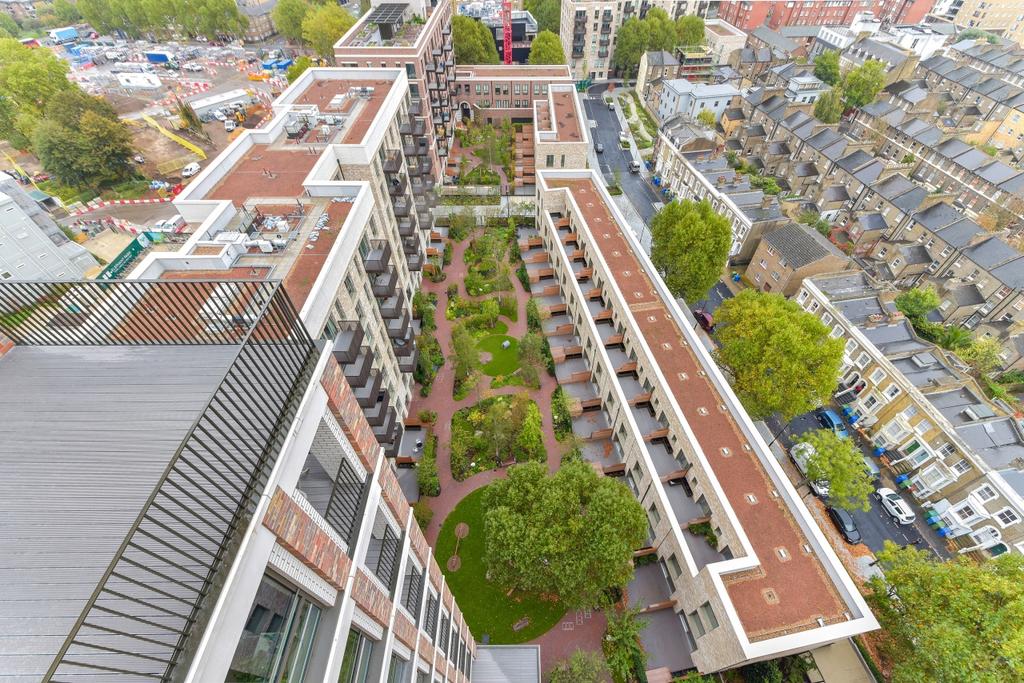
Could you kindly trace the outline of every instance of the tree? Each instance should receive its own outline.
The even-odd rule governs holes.
[[[818,407],[827,401],[836,387],[844,350],[843,340],[829,336],[830,330],[817,317],[804,311],[796,303],[776,294],[764,294],[752,289],[746,289],[736,296],[725,301],[716,312],[715,336],[721,346],[714,352],[717,362],[731,375],[733,388],[749,414],[755,419],[762,419],[774,413],[780,413],[785,421]]]
[[[514,445],[515,453],[515,458],[517,462],[533,461],[546,462],[546,452],[542,427],[542,417],[536,404],[531,399],[525,406],[524,414],[521,422],[518,422],[518,432],[516,436]]]
[[[614,66],[627,74],[634,73],[644,52],[650,50],[672,50],[678,39],[676,26],[662,9],[654,8],[649,11],[643,19],[632,17],[624,22],[617,35],[612,61]]]
[[[675,29],[679,45],[688,46],[704,45],[705,35],[705,25],[702,17],[695,15],[685,15],[675,20]]]
[[[806,476],[809,481],[827,481],[829,485],[829,498],[832,504],[848,510],[860,509],[869,510],[869,496],[874,490],[871,476],[865,466],[861,452],[857,446],[850,438],[842,437],[831,430],[819,429],[800,436],[802,442],[809,444],[813,449],[805,464]]]
[[[303,21],[307,14],[312,8],[307,0],[279,0],[272,12],[272,17],[274,24],[282,35],[290,40],[301,40],[303,36]]]
[[[16,38],[20,33],[20,28],[11,16],[5,13],[0,12],[0,38]]]
[[[650,222],[652,241],[651,257],[672,294],[692,302],[703,298],[719,276],[726,261],[731,243],[731,227],[727,218],[715,212],[708,201],[675,200],[666,205],[657,212]]]
[[[487,327],[492,328],[497,324],[500,313],[500,307],[498,301],[494,298],[485,300],[481,303],[480,312],[480,316]]]
[[[885,64],[879,60],[869,59],[860,66],[849,71],[843,79],[842,87],[846,97],[846,103],[848,107],[862,107],[872,102],[885,85]]]
[[[504,400],[494,400],[490,405],[484,416],[483,430],[490,447],[493,451],[495,464],[501,463],[512,450],[517,434],[517,424],[512,420],[511,402]]]
[[[844,93],[841,87],[835,86],[830,90],[821,95],[815,102],[813,112],[815,117],[822,122],[828,124],[838,123],[844,111]]]
[[[520,366],[520,375],[525,385],[539,389],[541,372],[546,368],[547,361],[544,349],[545,338],[538,332],[528,332],[520,341],[518,349],[518,358]]]
[[[473,337],[462,323],[452,328],[451,347],[454,377],[456,382],[460,384],[470,379],[480,367],[479,355]]]
[[[289,83],[293,82],[301,76],[306,70],[312,66],[312,60],[306,56],[299,56],[294,62],[286,71],[286,76]]]
[[[605,679],[603,677],[607,670],[603,659],[598,653],[577,649],[571,656],[556,663],[549,677],[549,683],[599,683]]]
[[[497,64],[499,60],[497,50],[491,30],[478,20],[465,16],[459,15],[452,18],[452,33],[456,62],[460,64]]]
[[[814,76],[830,86],[834,86],[840,81],[839,54],[837,50],[828,50],[814,57]]]
[[[310,10],[302,21],[302,36],[304,41],[309,44],[318,55],[333,62],[334,58],[333,46],[355,23],[355,17],[349,12],[334,4],[326,4]]]
[[[55,0],[53,4],[53,11],[61,23],[65,24],[71,24],[79,22],[82,17],[76,6],[67,0]]]
[[[966,362],[980,375],[985,376],[997,369],[1002,365],[1001,355],[1003,351],[1002,347],[998,340],[992,337],[984,337],[975,340],[965,347],[957,351],[958,355]]]
[[[511,591],[519,590],[534,595],[554,595],[569,607],[595,606],[604,590],[612,586],[623,586],[632,578],[632,552],[643,543],[647,530],[646,514],[627,487],[618,481],[597,475],[588,462],[566,462],[555,474],[548,476],[546,464],[530,462],[510,467],[507,478],[497,480],[488,486],[485,496],[485,558],[489,579]]]
[[[892,683],[915,683],[919,681],[971,681],[977,683],[993,683],[1024,679],[1024,652],[1021,645],[1020,616],[1024,607],[1024,557],[1017,553],[1006,553],[980,563],[961,557],[946,561],[937,560],[929,552],[909,546],[901,548],[888,541],[877,557],[883,570],[869,579],[867,599],[883,629],[882,652],[896,664],[892,669]]]
[[[638,619],[639,610],[634,608],[606,610],[607,624],[602,646],[605,654],[605,661],[614,683],[631,683],[639,678],[646,668],[647,655],[639,641],[640,635],[647,626],[647,620]]]
[[[524,0],[523,6],[534,18],[537,22],[539,31],[549,31],[558,35],[560,28],[560,21],[561,5],[560,0]]]
[[[917,287],[900,293],[894,300],[897,309],[910,319],[924,319],[926,315],[940,306],[940,298],[936,291],[933,287],[927,287]]]
[[[564,64],[565,62],[564,52],[559,37],[555,34],[549,31],[542,31],[537,34],[532,43],[528,59],[528,64],[535,65]]]
[[[715,128],[716,120],[714,113],[709,109],[702,109],[697,116],[697,121],[706,128]]]
[[[41,118],[48,102],[56,93],[77,87],[67,80],[68,63],[59,59],[49,50],[32,50],[13,39],[0,39],[0,139],[9,141],[15,148],[24,150],[30,148],[33,131]]]

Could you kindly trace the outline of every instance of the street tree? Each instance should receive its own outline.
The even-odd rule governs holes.
[[[879,60],[869,59],[860,66],[849,71],[842,80],[842,85],[848,107],[862,107],[874,101],[874,100],[885,84],[885,64]]]
[[[785,421],[819,407],[828,400],[836,387],[844,349],[844,341],[830,336],[830,330],[815,316],[803,310],[799,305],[777,294],[765,294],[753,289],[745,289],[736,296],[723,302],[715,314],[716,323],[715,336],[720,345],[714,354],[719,364],[731,376],[733,389],[753,419],[762,419],[779,412]]]
[[[926,315],[937,308],[941,302],[939,295],[933,287],[917,287],[900,293],[894,300],[897,309],[910,319],[924,319]]]
[[[452,18],[452,31],[456,62],[460,64],[495,64],[499,63],[496,45],[490,29],[481,22],[468,16],[459,15]]]
[[[829,497],[831,504],[850,510],[860,509],[865,511],[869,509],[869,496],[874,490],[871,476],[865,466],[861,452],[852,439],[840,436],[831,430],[819,429],[802,435],[799,439],[813,447],[813,452],[808,456],[805,468],[808,481],[827,481],[829,485]]]
[[[706,128],[714,128],[716,123],[715,114],[709,109],[702,109],[697,116],[697,121]]]
[[[532,65],[542,65],[565,64],[564,52],[558,35],[549,31],[542,31],[537,34],[532,43],[528,59],[528,63]]]
[[[828,124],[833,124],[839,122],[844,110],[844,94],[841,87],[835,86],[830,90],[822,94],[815,102],[813,112],[815,117],[822,122]]]
[[[715,212],[708,201],[675,200],[661,208],[650,221],[652,241],[651,258],[672,294],[692,302],[703,298],[720,275],[726,261],[731,243],[731,225],[725,217]]]
[[[705,36],[705,26],[703,18],[697,15],[685,15],[675,19],[675,29],[679,45],[688,46],[696,46],[704,44]]]
[[[920,681],[971,681],[975,683],[997,683],[1024,679],[1024,648],[1020,627],[1021,616],[1024,612],[1024,557],[1011,551],[981,563],[961,556],[948,561],[939,560],[928,552],[909,546],[901,548],[886,540],[885,548],[876,555],[881,569],[868,582],[869,592],[867,599],[882,627],[881,650],[892,663],[892,683],[916,683]]]
[[[825,83],[831,86],[838,84],[840,80],[839,53],[835,50],[827,50],[818,55],[814,59],[814,76]]]
[[[333,64],[334,56],[333,46],[355,23],[355,17],[348,11],[335,4],[327,4],[315,8],[308,12],[302,22],[302,38],[321,57],[327,59]]]
[[[599,653],[577,649],[572,655],[556,663],[549,676],[549,683],[599,683],[604,680],[604,676],[607,671],[604,661]]]
[[[561,5],[560,0],[524,0],[523,7],[533,16],[537,23],[539,31],[549,31],[558,35],[560,28],[560,21]]]
[[[551,476],[542,462],[530,462],[510,467],[507,478],[497,480],[488,486],[485,496],[485,558],[488,578],[509,591],[521,591],[528,594],[555,596],[570,608],[596,606],[606,588],[625,585],[633,576],[632,552],[642,544],[647,530],[647,518],[641,506],[621,482],[597,475],[589,464],[583,461],[569,461]]]
[[[279,32],[287,39],[297,41],[303,39],[302,26],[304,18],[312,8],[308,0],[279,0],[272,11],[272,19]]]

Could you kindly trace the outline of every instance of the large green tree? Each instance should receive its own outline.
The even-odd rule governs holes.
[[[902,292],[896,297],[894,302],[898,310],[911,319],[922,319],[929,313],[937,308],[941,302],[939,295],[933,287],[918,287]]]
[[[532,65],[542,65],[565,64],[565,58],[560,39],[556,34],[549,31],[541,31],[533,40],[529,54],[528,63]]]
[[[705,36],[705,25],[702,17],[695,15],[685,15],[675,19],[675,28],[679,46],[695,46],[704,44]]]
[[[79,22],[82,17],[76,5],[67,0],[54,0],[53,9],[55,15],[63,24],[71,24]]]
[[[646,50],[673,50],[678,40],[678,36],[675,24],[661,8],[654,8],[649,11],[643,19],[632,17],[623,24],[615,38],[615,50],[612,56],[613,65],[627,75],[635,73],[641,57]]]
[[[844,341],[830,336],[830,330],[815,316],[804,311],[796,303],[776,294],[764,294],[752,289],[746,289],[724,302],[715,313],[716,324],[715,335],[720,345],[715,352],[716,359],[732,378],[732,386],[748,413],[755,419],[761,419],[779,412],[786,421],[820,406],[828,400],[836,387],[844,349]]]
[[[844,94],[841,87],[837,86],[824,93],[815,101],[813,112],[815,117],[822,122],[828,124],[832,124],[837,123],[840,119],[844,110]]]
[[[725,217],[715,212],[708,201],[695,202],[688,200],[676,200],[662,207],[651,220],[650,225],[652,240],[651,258],[656,268],[660,271],[667,286],[674,295],[692,302],[703,298],[720,275],[726,261],[731,243],[731,225]]]
[[[0,12],[0,38],[16,38],[20,33],[20,28],[13,18],[8,14]]]
[[[312,60],[306,56],[299,56],[294,62],[286,71],[286,76],[289,83],[293,82],[301,76],[312,64]]]
[[[847,437],[841,437],[833,431],[822,429],[803,434],[799,439],[813,447],[813,452],[807,459],[805,470],[809,481],[827,481],[829,485],[829,498],[832,504],[849,510],[859,509],[865,510],[869,509],[869,496],[874,490],[872,478],[865,465],[862,454],[853,440]]]
[[[481,22],[469,17],[459,15],[452,18],[452,31],[456,62],[460,64],[497,64],[499,60],[497,50],[491,30]]]
[[[13,39],[0,39],[0,139],[6,140],[19,149],[29,149],[33,130],[42,117],[48,103],[56,94],[76,87],[67,80],[68,63],[59,59],[49,50],[30,49]]]
[[[862,107],[872,102],[885,85],[885,64],[878,60],[869,59],[860,66],[849,71],[843,79],[842,83],[848,107]]]
[[[599,653],[577,649],[571,656],[556,663],[550,674],[549,683],[599,683],[604,680],[604,676],[607,671],[603,659]]]
[[[169,36],[177,30],[191,36],[203,35],[212,37],[223,34],[237,36],[243,32],[248,22],[233,0],[78,0],[76,7],[86,21],[100,32],[122,31],[134,37],[140,37],[150,32],[162,36]]]
[[[303,20],[312,8],[308,0],[279,0],[271,13],[274,24],[280,33],[288,39],[297,41],[303,39],[302,30]]]
[[[523,5],[524,9],[530,12],[538,24],[539,31],[550,31],[558,35],[560,28],[560,23],[561,5],[560,0],[524,0]]]
[[[820,80],[829,85],[836,85],[840,79],[839,56],[838,51],[832,50],[828,50],[818,55],[814,58],[814,75]]]
[[[1007,553],[981,563],[961,557],[941,562],[928,552],[911,547],[901,548],[887,541],[885,549],[876,555],[883,571],[869,581],[870,592],[867,598],[882,627],[882,651],[893,662],[891,683],[917,683],[921,681],[970,681],[974,683],[999,683],[1024,680],[1024,632],[1020,629],[1024,615],[1024,557],[1017,553]]]
[[[485,495],[485,558],[489,578],[508,590],[519,590],[535,595],[553,595],[571,607],[597,606],[604,589],[615,586],[624,586],[633,576],[632,552],[643,543],[647,528],[646,513],[622,482],[597,475],[588,463],[578,460],[565,463],[554,475],[549,476],[545,464],[533,462],[512,466],[506,479],[498,479],[489,486]]]
[[[453,326],[450,345],[454,376],[456,383],[460,384],[470,379],[481,366],[476,343],[472,335],[466,328],[464,324]]]
[[[320,56],[333,62],[334,58],[333,46],[356,22],[354,15],[348,11],[335,4],[327,4],[318,7],[308,12],[302,22],[302,36],[304,41]]]

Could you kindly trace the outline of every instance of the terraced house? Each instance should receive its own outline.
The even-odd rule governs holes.
[[[845,362],[835,400],[851,411],[851,421],[876,447],[875,452],[896,477],[896,481],[925,507],[929,524],[949,540],[951,549],[986,558],[1011,551],[1024,552],[1024,501],[1020,467],[1024,453],[1024,429],[1007,405],[987,400],[976,383],[962,372],[958,360],[917,336],[892,302],[895,292],[881,290],[864,272],[817,276],[805,281],[794,300],[833,329],[833,335],[846,340]]]

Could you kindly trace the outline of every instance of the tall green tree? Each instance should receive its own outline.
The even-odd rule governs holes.
[[[308,12],[302,22],[302,38],[317,54],[333,63],[334,59],[333,45],[357,22],[353,14],[337,5],[333,4],[327,4],[318,7]]]
[[[715,212],[708,201],[675,200],[666,205],[657,212],[650,222],[652,241],[651,258],[672,294],[692,302],[704,297],[720,275],[725,265],[732,239],[731,226],[727,218]]]
[[[455,381],[460,384],[470,379],[480,367],[479,353],[472,335],[466,328],[464,324],[459,324],[452,328],[451,345],[451,356]]]
[[[524,0],[523,5],[524,9],[530,12],[537,22],[539,31],[551,31],[557,35],[560,30],[560,21],[561,7],[560,0]]]
[[[528,63],[532,65],[541,65],[564,64],[565,58],[560,39],[557,34],[547,31],[542,31],[537,34],[532,43],[528,59]]]
[[[736,296],[725,301],[716,312],[715,335],[720,345],[714,354],[719,364],[731,376],[733,389],[753,419],[761,419],[779,412],[785,421],[819,407],[828,400],[836,387],[844,349],[843,340],[829,336],[830,330],[815,316],[806,312],[794,302],[776,294],[764,294],[752,289],[745,289]]]
[[[299,56],[287,70],[286,75],[288,82],[291,83],[300,77],[312,64],[312,60],[307,56]]]
[[[604,590],[613,586],[624,586],[633,576],[632,552],[643,543],[647,528],[646,514],[627,487],[618,481],[597,475],[587,462],[573,461],[565,464],[553,475],[549,476],[545,465],[539,462],[521,463],[509,469],[507,478],[497,480],[488,487],[485,496],[485,558],[489,578],[508,590],[521,591],[534,595],[555,595],[571,608],[597,605]]]
[[[605,654],[605,661],[614,683],[632,683],[638,680],[638,672],[642,673],[646,669],[647,655],[640,643],[640,635],[646,627],[648,622],[638,617],[640,610],[633,608],[606,610],[607,624],[602,646]]]
[[[312,7],[308,0],[279,0],[272,11],[272,18],[275,26],[282,35],[290,40],[297,41],[303,38],[302,22]]]
[[[820,80],[829,85],[835,86],[840,80],[839,55],[838,51],[832,50],[828,50],[818,55],[814,58],[814,75]]]
[[[923,319],[929,313],[937,308],[941,302],[939,295],[933,287],[917,287],[900,293],[894,300],[897,309],[909,319]]]
[[[832,124],[837,123],[840,119],[844,110],[844,94],[841,87],[837,86],[824,93],[815,101],[813,112],[815,117],[822,122],[828,124]]]
[[[452,30],[455,55],[456,62],[460,64],[495,64],[499,63],[497,50],[491,30],[481,22],[466,16],[459,15],[452,18]]]
[[[679,45],[688,46],[704,45],[705,35],[705,25],[702,17],[695,15],[685,15],[675,19],[675,25],[676,33]]]
[[[1001,354],[1004,352],[999,341],[992,337],[984,337],[975,340],[956,352],[966,362],[980,375],[987,375],[999,368],[1002,364]]]
[[[520,366],[519,373],[525,385],[534,388],[540,388],[540,376],[547,364],[544,348],[545,338],[538,332],[528,332],[520,341],[517,354]]]
[[[68,0],[54,0],[53,9],[55,15],[63,24],[71,24],[79,22],[82,16],[77,7]]]
[[[644,52],[651,50],[673,50],[678,40],[678,36],[675,23],[670,19],[665,11],[659,8],[649,10],[643,20],[632,17],[623,24],[616,36],[615,51],[612,56],[612,64],[626,74],[634,74]]]
[[[706,128],[714,128],[716,124],[716,120],[714,112],[710,109],[702,109],[698,114],[696,118],[699,123]]]
[[[885,85],[885,68],[884,63],[878,60],[869,59],[860,66],[849,71],[843,79],[842,83],[848,107],[862,107],[872,102]]]
[[[544,444],[544,436],[542,426],[542,418],[536,403],[530,401],[526,404],[522,420],[517,424],[518,430],[514,445],[515,457],[518,462],[533,461],[546,462],[546,450]]]
[[[814,449],[807,459],[805,468],[808,481],[827,481],[829,485],[829,499],[833,505],[849,510],[861,509],[865,511],[869,509],[869,496],[874,490],[871,476],[865,466],[862,454],[853,440],[847,437],[842,437],[831,430],[819,429],[802,435],[800,439]]]
[[[67,80],[68,63],[59,59],[50,50],[35,50],[27,48],[15,39],[0,39],[0,139],[6,140],[18,149],[28,149],[31,145],[31,136],[36,125],[41,120],[47,104],[57,93],[77,87]]]
[[[917,683],[921,681],[971,681],[975,683],[996,683],[1024,680],[1024,639],[1020,623],[1024,615],[1024,557],[1014,551],[980,563],[961,557],[941,562],[928,552],[911,547],[901,548],[887,541],[884,549],[876,555],[883,572],[870,579],[867,599],[882,627],[882,652],[893,662],[891,683]]]
[[[20,33],[20,28],[13,18],[8,14],[0,12],[0,38],[16,38]]]

